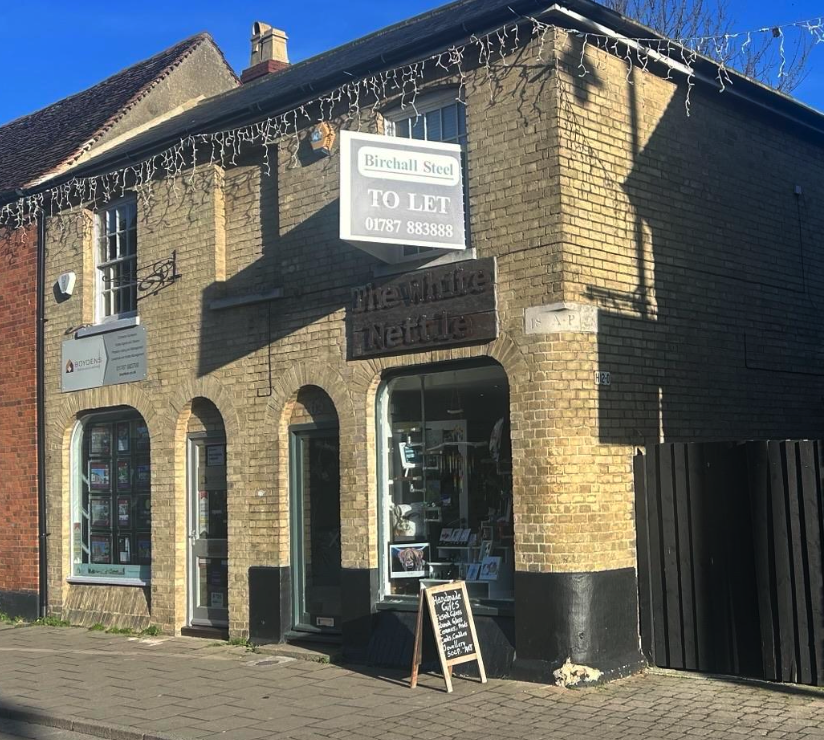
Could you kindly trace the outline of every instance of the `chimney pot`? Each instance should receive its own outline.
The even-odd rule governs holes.
[[[284,31],[272,27],[268,24],[256,20],[252,27],[250,67],[242,72],[241,77],[242,83],[246,83],[263,76],[280,71],[289,65],[287,50],[287,37]]]
[[[263,22],[255,21],[252,30],[250,68],[269,60],[288,64],[287,43],[288,38],[283,30],[274,28]]]

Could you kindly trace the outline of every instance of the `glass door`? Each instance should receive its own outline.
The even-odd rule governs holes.
[[[339,631],[341,611],[341,574],[339,436],[337,428],[329,429],[308,429],[291,432],[291,507],[292,559],[294,586],[293,605],[295,629],[307,631]]]
[[[190,624],[222,627],[228,625],[228,536],[226,458],[226,439],[200,438],[189,440],[190,467],[189,472],[189,612]]]

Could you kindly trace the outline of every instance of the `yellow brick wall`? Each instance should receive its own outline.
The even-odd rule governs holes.
[[[812,434],[817,427],[810,410],[818,380],[743,368],[741,332],[764,330],[778,348],[811,326],[817,294],[804,294],[787,184],[800,175],[814,195],[819,150],[784,130],[775,144],[776,127],[712,92],[696,96],[690,119],[683,112],[683,91],[650,73],[636,74],[630,87],[623,63],[590,49],[592,75],[578,78],[579,52],[562,35],[556,48],[550,37],[541,63],[532,48],[493,67],[493,84],[467,64],[468,181],[471,236],[476,256],[497,258],[500,336],[490,344],[360,361],[347,361],[344,317],[351,287],[370,281],[376,260],[337,239],[339,156],[315,157],[303,139],[296,156],[290,141],[271,151],[274,176],[267,177],[260,153],[249,150],[234,167],[198,166],[193,182],[154,182],[150,206],[139,201],[139,263],[148,264],[177,252],[180,281],[139,303],[141,322],[147,329],[148,378],[137,383],[66,394],[60,393],[60,343],[90,317],[92,274],[89,215],[77,211],[48,222],[47,280],[71,268],[79,274],[75,295],[61,305],[47,299],[46,396],[50,601],[56,614],[77,602],[68,583],[69,433],[78,416],[93,409],[127,404],[142,413],[151,430],[153,517],[152,622],[174,631],[185,622],[185,439],[195,398],[213,402],[226,427],[229,494],[230,630],[237,636],[248,632],[248,567],[289,564],[288,426],[306,415],[301,389],[312,385],[329,395],[340,424],[342,557],[347,569],[378,566],[375,397],[381,378],[390,369],[450,360],[493,357],[505,368],[510,384],[517,570],[573,572],[630,567],[635,563],[631,463],[634,446],[666,439]],[[560,301],[598,306],[599,333],[525,334],[524,309]],[[207,308],[212,299],[281,288],[283,299],[218,311]],[[758,346],[749,355],[788,363],[787,353]],[[365,112],[348,125],[374,131],[380,124]],[[612,386],[600,389],[593,381],[596,369],[612,372]],[[780,308],[789,293],[802,325]],[[804,265],[815,276],[822,262],[810,256]]]

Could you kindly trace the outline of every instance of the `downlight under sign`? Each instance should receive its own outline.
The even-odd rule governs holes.
[[[461,149],[460,145],[341,131],[340,235],[342,239],[388,262],[397,262],[404,257],[404,246],[427,247],[446,250],[462,250],[466,248],[464,201],[462,174]]]

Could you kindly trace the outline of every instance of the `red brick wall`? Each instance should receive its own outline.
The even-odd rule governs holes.
[[[9,593],[38,592],[38,550],[36,416],[36,227],[14,231],[0,231],[0,609],[7,607]]]

